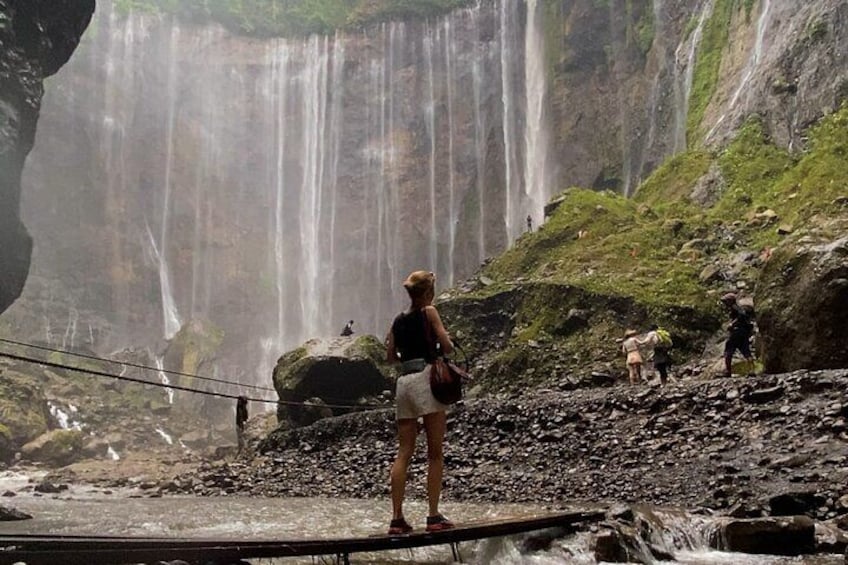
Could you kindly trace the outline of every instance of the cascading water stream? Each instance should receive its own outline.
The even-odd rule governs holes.
[[[742,77],[739,84],[730,100],[729,104],[726,108],[726,112],[717,120],[715,124],[708,133],[705,139],[709,141],[714,135],[725,120],[728,112],[735,110],[739,101],[746,89],[761,61],[765,37],[768,26],[771,7],[771,0],[762,0],[762,6],[760,15],[757,22],[755,41],[753,48],[744,68]]]
[[[714,0],[704,0],[701,6],[696,27],[688,37],[684,37],[675,52],[675,78],[674,82],[675,102],[673,148],[674,155],[687,149],[687,121],[690,97],[694,74],[697,50],[701,41],[705,24],[712,15]],[[681,59],[685,49],[686,56],[685,60]]]
[[[182,325],[172,290],[167,258],[169,250],[168,242],[172,185],[172,176],[174,149],[174,132],[176,125],[177,84],[176,57],[172,57],[170,63],[168,71],[168,78],[169,104],[167,112],[167,124],[165,174],[161,215],[161,225],[158,252],[160,285],[164,324],[164,339],[172,339],[180,329]],[[176,45],[179,41],[180,27],[174,23],[171,32],[171,51],[176,54]]]
[[[544,54],[544,42],[540,10],[537,0],[527,0],[527,28],[525,34],[525,92],[526,104],[524,140],[525,144],[524,161],[524,188],[527,199],[528,212],[535,226],[543,222],[543,209],[550,197],[550,182],[548,176],[548,161],[549,145],[545,111],[545,99],[547,90]]]
[[[520,213],[517,208],[516,201],[517,182],[513,175],[517,166],[514,149],[514,117],[512,73],[512,61],[514,57],[512,46],[515,42],[514,33],[515,5],[507,0],[502,0],[499,4],[500,8],[499,13],[500,39],[499,46],[500,52],[501,98],[503,110],[502,114],[504,155],[504,207],[503,211],[504,225],[508,240],[513,240],[520,234],[521,228]]]
[[[165,390],[167,397],[169,405],[173,405],[174,401],[174,390],[170,386],[171,382],[168,376],[164,371],[164,361],[162,357],[156,356],[155,361],[156,367],[158,371],[158,375],[161,383],[165,386]]]

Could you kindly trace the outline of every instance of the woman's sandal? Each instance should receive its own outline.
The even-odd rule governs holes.
[[[413,527],[407,523],[407,522],[403,517],[398,519],[394,519],[390,522],[390,526],[388,531],[388,535],[401,535],[410,533],[413,529]]]
[[[452,522],[441,514],[433,516],[428,516],[427,519],[426,532],[435,532],[454,528],[455,526]]]

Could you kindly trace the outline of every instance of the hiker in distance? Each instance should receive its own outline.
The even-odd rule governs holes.
[[[638,332],[633,329],[628,329],[625,333],[624,340],[621,347],[622,351],[626,356],[626,365],[628,369],[630,382],[633,385],[641,383],[641,371],[643,360],[639,350],[641,343],[637,338]]]
[[[749,364],[749,376],[753,376],[755,367],[750,347],[750,340],[753,334],[754,328],[753,313],[739,304],[737,295],[731,292],[722,296],[721,301],[727,310],[729,315],[730,321],[727,327],[728,331],[728,337],[725,343],[724,353],[725,371],[724,376],[728,377],[732,376],[732,361],[734,353],[738,350]]]
[[[238,446],[238,452],[241,453],[244,449],[246,445],[245,434],[245,426],[248,419],[248,403],[247,398],[243,396],[239,396],[237,400],[236,411],[236,427]]]
[[[446,428],[446,406],[435,399],[430,388],[430,364],[437,356],[437,346],[441,355],[451,354],[453,347],[449,335],[432,303],[435,295],[435,274],[427,271],[415,271],[402,283],[411,300],[410,308],[395,318],[386,338],[387,360],[391,363],[401,361],[401,374],[396,383],[396,413],[399,447],[390,475],[392,508],[393,514],[388,533],[394,535],[409,533],[414,528],[404,519],[403,508],[408,465],[414,453],[418,428],[418,418],[423,417],[423,425],[426,432],[428,468],[427,473],[428,515],[425,528],[429,532],[453,528],[453,524],[438,511],[444,466],[443,445]]]

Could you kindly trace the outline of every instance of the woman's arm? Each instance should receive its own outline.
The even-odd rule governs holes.
[[[452,353],[454,348],[448,333],[443,324],[437,310],[434,306],[427,306],[424,310],[428,320],[434,331],[436,339],[441,347],[441,351],[443,355],[448,355]]]
[[[387,349],[387,355],[386,360],[390,363],[394,363],[398,361],[397,352],[394,339],[394,335],[391,327],[386,338],[385,342]]]

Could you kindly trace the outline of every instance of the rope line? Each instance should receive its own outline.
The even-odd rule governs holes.
[[[146,370],[160,372],[167,374],[192,378],[207,381],[265,391],[276,392],[274,388],[258,385],[244,384],[226,380],[175,371],[153,367],[127,362],[80,353],[27,343],[15,341],[10,339],[0,338],[0,342],[8,344],[72,356],[90,360],[105,362],[115,364]]]
[[[167,385],[163,383],[119,375],[102,371],[90,369],[84,369],[67,365],[4,352],[0,352],[0,357],[6,358],[22,362],[29,363],[91,375],[164,388],[217,397],[237,400],[241,396],[231,394],[208,391],[172,384]],[[347,405],[335,404],[318,404],[307,402],[301,402],[245,397],[250,402],[290,406],[321,407],[344,409],[360,408],[371,409],[377,409],[388,408],[384,405],[362,404],[351,404]]]

